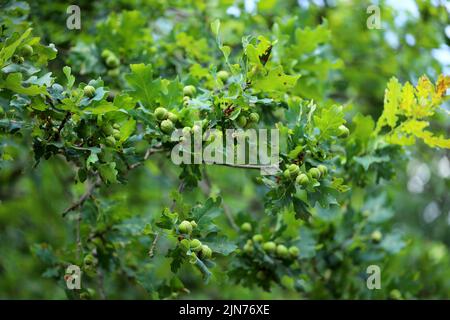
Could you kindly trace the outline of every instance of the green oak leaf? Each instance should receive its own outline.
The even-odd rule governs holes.
[[[16,93],[23,94],[31,96],[43,94],[44,95],[49,95],[45,86],[36,85],[34,84],[27,86],[23,86],[22,75],[21,73],[13,73],[8,75],[4,81],[0,82],[0,88],[2,87],[10,90]]]

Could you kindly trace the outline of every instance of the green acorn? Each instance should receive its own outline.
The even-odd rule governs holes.
[[[295,164],[292,164],[288,166],[288,171],[289,169],[290,174],[292,177],[297,176],[300,170],[299,166]]]
[[[347,137],[349,134],[349,129],[344,125],[340,125],[338,128],[338,136],[342,136]]]
[[[105,138],[105,142],[107,146],[114,147],[116,144],[116,140],[113,136],[109,136]]]
[[[154,114],[157,119],[161,121],[167,119],[168,115],[168,110],[162,107],[159,107],[154,110]]]
[[[182,130],[183,135],[187,135],[186,136],[190,134],[191,132],[191,128],[189,127],[184,127]]]
[[[263,250],[269,253],[271,253],[275,252],[277,247],[275,243],[271,241],[267,242],[266,241],[263,245]]]
[[[290,179],[291,177],[291,171],[290,173],[289,169],[287,169],[283,172],[283,176],[287,179]]]
[[[194,96],[196,92],[196,88],[192,85],[188,85],[183,88],[183,95],[186,96],[192,97]]]
[[[321,174],[318,168],[312,167],[314,168],[309,169],[309,171],[308,171],[311,177],[315,179],[319,179]]]
[[[201,250],[202,246],[202,245],[201,241],[197,239],[192,239],[190,243],[190,247],[192,250],[197,252]]]
[[[194,135],[198,135],[201,134],[202,130],[202,128],[200,126],[196,125],[195,124],[192,128],[192,132]]]
[[[88,85],[84,87],[83,92],[84,90],[84,95],[90,98],[94,97],[96,89],[92,86],[90,85]]]
[[[201,253],[203,258],[204,256],[204,258],[208,259],[212,257],[212,250],[206,245],[202,245],[201,248]]]
[[[222,70],[217,73],[217,77],[223,82],[226,82],[227,81],[229,77],[229,73],[227,71],[223,70]]]
[[[114,56],[110,56],[106,58],[106,62],[105,60],[107,66],[112,69],[117,68],[119,66],[120,62],[118,58]]]
[[[288,251],[287,247],[281,244],[276,247],[276,252],[277,256],[282,257],[280,258],[285,258],[289,255],[289,251]]]
[[[294,246],[290,246],[288,250],[291,257],[294,258],[298,257],[299,253],[299,251],[298,247]]]
[[[185,220],[181,222],[178,227],[179,231],[184,234],[189,234],[191,233],[193,229],[192,224],[188,221]]]
[[[260,119],[259,114],[254,112],[253,112],[249,114],[249,118],[250,122],[254,123],[258,123]]]
[[[192,228],[196,228],[197,227],[197,223],[193,220],[191,221],[190,222],[190,223],[192,227]]]
[[[296,183],[303,186],[307,185],[309,183],[309,179],[307,175],[303,173],[301,174],[299,174],[296,179]]]
[[[92,254],[88,254],[84,257],[83,261],[84,265],[89,266],[91,266],[95,264],[95,259],[93,255]]]
[[[320,172],[321,176],[325,176],[328,172],[328,168],[324,165],[318,165],[317,167]]]
[[[174,125],[172,121],[167,119],[168,120],[163,120],[160,125],[160,127],[161,131],[167,134],[171,133],[174,129]]]
[[[178,116],[175,114],[171,112],[169,112],[168,115],[168,119],[172,121],[174,123],[178,122]]]
[[[186,250],[188,250],[190,247],[190,241],[187,239],[183,239],[180,241],[180,245]]]
[[[241,230],[245,232],[250,232],[252,231],[252,227],[250,223],[246,222],[241,225]]]
[[[253,242],[262,242],[263,240],[263,236],[260,234],[255,234],[252,238]]]
[[[112,135],[113,135],[114,131],[113,126],[110,125],[110,124],[106,124],[102,126],[102,130],[105,134],[109,136]]]
[[[120,130],[114,129],[113,130],[113,135],[116,140],[120,140],[121,139],[121,135]]]
[[[27,45],[25,45],[21,48],[20,52],[23,57],[28,57],[32,55],[33,55],[34,51],[32,46],[25,44]]]
[[[382,238],[382,233],[378,230],[376,230],[372,232],[371,237],[372,241],[374,241],[376,243],[380,242]]]
[[[249,254],[253,253],[254,249],[253,245],[248,243],[246,243],[243,248],[244,252],[249,253]]]
[[[111,51],[107,49],[104,49],[101,54],[101,56],[104,60],[105,59],[111,56],[114,56],[114,53]]]
[[[247,124],[247,118],[245,116],[241,115],[242,116],[239,116],[237,120],[237,124],[241,127],[245,127]]]

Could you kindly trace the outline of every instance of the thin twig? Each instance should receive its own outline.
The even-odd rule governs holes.
[[[58,138],[60,134],[65,125],[71,116],[71,112],[68,111],[65,116],[61,123],[60,124],[59,128],[58,126],[57,136]]]
[[[143,158],[142,162],[137,162],[128,166],[129,169],[134,169],[138,167],[143,164],[143,162],[147,160],[150,156],[156,153],[165,151],[165,149],[162,149],[157,146],[156,148],[154,147],[147,149],[147,150]]]
[[[244,164],[240,165],[238,164],[220,163],[213,163],[212,165],[226,166],[227,167],[235,168],[252,169],[259,170],[267,168],[269,168],[272,166],[266,165],[258,165]],[[207,164],[211,164],[209,163],[204,163]]]
[[[90,198],[95,190],[96,187],[100,185],[101,181],[101,180],[98,176],[96,180],[93,184],[91,184],[83,195],[76,201],[63,211],[62,216],[64,217],[70,212],[77,209],[84,204],[84,202]]]
[[[49,141],[52,141],[58,139],[60,135],[62,130],[67,122],[71,116],[71,112],[68,111],[65,116],[63,120],[61,122],[56,132],[53,133],[49,139]]]
[[[156,232],[155,237],[149,250],[148,254],[151,259],[154,255],[154,251],[157,243],[159,239],[160,233],[158,232]]]

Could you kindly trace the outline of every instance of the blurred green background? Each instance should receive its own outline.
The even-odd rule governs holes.
[[[70,2],[29,1],[29,17],[44,43],[54,43],[59,51],[58,58],[49,65],[50,70],[59,75],[62,65],[70,64],[81,80],[98,74],[108,80],[112,90],[121,90],[120,80],[110,79],[105,70],[98,66],[92,53],[96,45],[108,42],[133,52],[140,40],[97,32],[109,14],[118,14],[123,10],[139,10],[143,21],[136,22],[136,28],[148,28],[152,34],[150,44],[160,50],[170,50],[158,39],[176,24],[176,30],[197,34],[209,28],[209,22],[214,18],[221,18],[225,43],[239,46],[242,35],[270,33],[275,22],[286,28],[291,24],[303,27],[325,23],[331,32],[331,37],[314,57],[297,62],[291,71],[303,73],[298,85],[303,96],[325,104],[332,100],[353,106],[350,116],[358,112],[378,117],[382,110],[384,89],[388,80],[394,75],[401,81],[416,83],[419,76],[426,73],[433,80],[441,73],[450,73],[450,42],[449,3],[445,1],[259,1],[176,1],[150,0],[78,1],[82,15],[82,30],[70,31],[65,28],[66,9]],[[0,298],[64,299],[66,295],[62,285],[53,277],[58,272],[47,267],[54,257],[52,252],[60,253],[67,248],[74,248],[76,215],[63,219],[61,213],[84,189],[84,185],[74,184],[74,171],[63,159],[53,158],[34,167],[33,156],[30,148],[18,141],[8,141],[16,150],[18,160],[0,167]],[[402,167],[397,171],[397,179],[385,187],[393,208],[392,226],[408,233],[409,246],[387,261],[385,272],[398,276],[402,288],[424,286],[419,296],[426,298],[450,298],[450,187],[450,153],[444,150],[431,150],[419,144],[408,151],[406,169]],[[179,169],[161,157],[130,173],[128,184],[111,186],[102,190],[104,206],[115,204],[110,219],[117,219],[117,227],[124,236],[145,221],[152,221],[157,213],[171,202],[170,194],[178,184]],[[261,190],[249,182],[255,177],[253,172],[223,168],[207,167],[208,173],[227,204],[236,212],[247,210],[256,218],[261,209]],[[183,280],[191,292],[179,298],[297,299],[305,296],[292,290],[276,286],[270,293],[256,287],[248,288],[230,283],[204,285],[193,272],[183,271]],[[127,282],[127,268],[104,276],[108,298],[132,299],[149,297],[142,284]],[[381,8],[382,30],[369,30],[366,25],[368,6],[374,3]],[[169,279],[170,275],[169,259],[158,255],[154,260],[156,277]],[[176,59],[162,62],[156,53],[150,62],[161,63],[161,72],[168,76],[175,75],[180,67]],[[318,291],[306,297],[320,298],[344,298],[369,297],[350,292],[343,294],[346,285],[342,283],[341,292],[331,296]],[[450,124],[446,116],[435,118],[433,126],[450,133]],[[134,259],[144,252],[149,243],[136,241]],[[420,283],[409,283],[401,278],[404,273],[416,273]],[[193,203],[203,197],[200,192],[193,191],[185,197]],[[138,57],[125,53],[126,63],[140,62]],[[191,12],[203,7],[199,17]],[[322,61],[321,68],[314,68],[318,60]]]

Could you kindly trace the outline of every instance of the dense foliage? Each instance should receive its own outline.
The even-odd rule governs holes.
[[[66,29],[66,4],[43,1],[23,2],[11,1],[0,6],[0,298],[9,298],[265,298],[450,298],[450,239],[445,215],[450,210],[448,161],[445,149],[450,149],[448,110],[445,97],[450,81],[432,51],[448,43],[448,14],[443,4],[415,3],[419,16],[407,16],[398,24],[398,12],[387,3],[381,3],[383,29],[367,29],[367,2],[301,6],[295,1],[258,1],[253,9],[239,1],[122,0],[111,2],[81,1],[81,30]],[[223,164],[173,164],[170,155],[177,142],[170,139],[175,128],[192,134],[215,128],[224,134],[204,138],[205,147],[223,139],[227,129],[277,128],[281,136],[280,170],[274,175],[261,175],[259,169]],[[83,272],[81,290],[68,290],[64,276],[68,265],[79,265]],[[381,270],[381,289],[369,290],[366,285],[368,265],[378,265]],[[444,213],[434,224],[423,225],[422,208],[431,206]],[[424,183],[413,199],[407,185],[415,177]],[[427,164],[439,163],[431,173]]]

